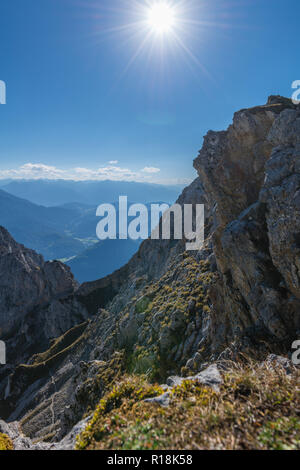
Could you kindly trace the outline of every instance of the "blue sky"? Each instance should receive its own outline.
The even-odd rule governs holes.
[[[173,34],[149,35],[146,10],[150,0],[0,0],[0,79],[7,83],[7,105],[0,105],[0,177],[47,177],[89,179],[106,178],[174,183],[187,181],[196,176],[191,164],[201,146],[203,136],[209,129],[222,130],[230,124],[234,112],[238,109],[265,103],[269,94],[291,95],[291,83],[300,78],[299,61],[299,30],[300,0],[167,0],[177,7],[176,41]]]

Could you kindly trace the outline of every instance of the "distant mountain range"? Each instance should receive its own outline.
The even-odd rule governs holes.
[[[97,203],[93,205],[86,202],[70,202],[54,207],[39,205],[9,193],[2,187],[0,191],[0,225],[4,226],[18,242],[42,254],[46,260],[61,259],[71,267],[77,280],[81,282],[99,279],[111,273],[125,264],[138,249],[141,241],[123,240],[107,240],[99,242],[96,236],[96,227],[99,220],[96,216]],[[59,188],[64,188],[66,201],[68,193],[72,198],[72,188],[79,188],[77,195],[81,192],[84,196],[84,186],[87,188],[86,199],[92,200],[92,191],[94,187],[94,199],[100,187],[96,184],[78,185],[73,182],[64,182],[65,186],[59,182],[34,181],[20,182],[10,182],[10,188],[19,188],[20,192],[32,190],[31,199],[38,199],[38,188],[41,188],[41,200],[45,200],[48,186],[50,190],[48,194],[55,195],[55,186],[57,190],[57,200],[61,202],[64,200],[63,191],[59,192]],[[158,193],[153,196],[152,202],[173,202],[177,196],[174,189],[166,188],[155,185],[142,185],[133,183],[131,195],[139,197],[142,202],[152,195],[152,189],[159,188]],[[126,184],[131,185],[131,183],[127,183],[119,188],[119,194],[115,186],[114,192],[109,192],[116,201],[120,195],[125,194]],[[166,198],[174,194],[174,199],[162,200],[158,197],[165,191]],[[111,202],[106,194],[102,201]],[[144,194],[141,193],[144,186]]]
[[[0,179],[0,188],[5,186],[12,182],[14,180],[8,179]]]
[[[142,203],[147,203],[155,201],[163,201],[173,204],[183,189],[183,185],[173,186],[167,186],[155,184],[117,181],[78,181],[56,180],[13,180],[0,185],[4,190],[15,196],[26,199],[36,204],[40,204],[47,207],[75,203],[86,204],[96,206],[105,203],[117,202],[120,196],[127,196],[130,201]]]
[[[89,208],[84,210],[82,208],[46,207],[40,206],[23,199],[14,196],[0,189],[0,224],[9,230],[17,241],[32,249],[40,253],[47,259],[54,259],[67,258],[75,255],[85,250],[88,245],[88,240],[81,240],[80,237],[87,239],[92,238],[96,239],[95,228],[97,220],[95,214],[95,210]]]

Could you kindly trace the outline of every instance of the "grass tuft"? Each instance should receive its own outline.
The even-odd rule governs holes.
[[[209,388],[187,380],[171,391],[171,403],[169,407],[163,408],[156,404],[143,402],[144,398],[159,395],[163,393],[160,387],[148,384],[146,378],[131,376],[122,381],[102,399],[91,421],[83,433],[78,437],[77,449],[141,450],[154,449],[164,450],[221,449],[235,450],[240,449],[275,449],[300,449],[300,429],[299,412],[300,408],[299,385],[299,371],[288,377],[282,370],[273,370],[251,363],[233,367],[224,374],[224,382],[219,393]]]

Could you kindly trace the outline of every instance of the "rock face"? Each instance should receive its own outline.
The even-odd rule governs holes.
[[[51,341],[60,336],[71,328],[87,319],[89,315],[84,305],[77,301],[75,294],[78,287],[69,268],[60,262],[45,262],[41,256],[17,243],[4,228],[0,227],[0,339],[5,342],[7,365],[0,368],[0,416],[6,418],[10,413],[11,409],[6,400],[8,396],[18,394],[19,389],[11,390],[11,375],[19,364],[28,362],[33,354],[40,353],[51,346]],[[22,391],[27,382],[22,376]]]
[[[298,239],[300,219],[299,214],[299,167],[300,109],[285,98],[270,97],[267,105],[235,113],[233,124],[226,132],[209,132],[202,149],[194,164],[200,175],[205,189],[215,209],[215,229],[213,235],[213,246],[219,273],[219,280],[211,290],[213,309],[211,323],[211,343],[214,351],[220,351],[234,340],[263,347],[263,340],[273,347],[288,350],[300,327],[299,280],[299,254]]]
[[[199,177],[186,189],[178,200],[179,204],[206,204],[205,241],[202,251],[186,253],[184,240],[146,240],[127,265],[104,279],[77,286],[69,270],[60,263],[45,263],[40,256],[16,243],[3,228],[0,232],[0,331],[9,348],[10,365],[0,369],[0,418],[18,427],[18,435],[34,440],[55,442],[74,434],[73,428],[94,408],[108,388],[124,373],[146,373],[149,377],[162,383],[170,376],[182,382],[178,374],[212,381],[217,386],[218,379],[215,369],[205,378],[201,372],[213,362],[231,360],[238,351],[259,355],[262,361],[270,353],[283,354],[289,351],[300,330],[300,213],[300,109],[285,98],[271,97],[266,105],[236,113],[232,125],[225,132],[209,132],[195,164]]]
[[[4,228],[0,226],[0,339],[7,341],[7,363],[12,364],[26,360],[34,353],[40,352],[48,346],[50,339],[59,336],[80,321],[88,317],[85,309],[74,306],[72,311],[67,306],[78,286],[68,267],[59,262],[44,262],[43,257],[19,244],[14,240]]]
[[[56,263],[50,264],[43,261],[42,257],[38,255],[33,251],[26,248],[16,243],[4,228],[0,226],[0,286],[1,290],[0,303],[0,315],[1,328],[0,332],[1,336],[9,335],[16,326],[18,322],[24,317],[24,305],[28,312],[38,304],[46,303],[54,293],[71,293],[74,289],[75,283],[70,272],[68,274],[63,265]]]

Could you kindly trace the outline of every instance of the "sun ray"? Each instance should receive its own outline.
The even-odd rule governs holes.
[[[98,20],[98,27],[93,35],[104,40],[105,36],[110,37],[115,36],[115,42],[118,47],[128,55],[127,64],[123,65],[120,79],[125,76],[137,59],[144,65],[144,71],[148,67],[153,69],[152,77],[156,79],[159,73],[164,69],[168,72],[169,64],[172,68],[176,62],[176,54],[181,61],[184,56],[191,66],[195,66],[204,74],[214,80],[201,59],[201,50],[208,30],[216,29],[219,35],[223,31],[232,28],[230,21],[226,22],[223,16],[219,16],[220,23],[217,16],[213,17],[208,9],[210,2],[205,0],[153,0],[112,0],[108,3],[93,3],[99,7],[94,12]],[[197,42],[197,53],[193,45]],[[227,14],[226,19],[231,19]],[[155,63],[155,68],[151,64]]]
[[[134,54],[129,61],[127,65],[123,71],[120,78],[122,78],[128,71],[138,57],[142,52],[146,44],[149,40],[151,36],[151,32],[148,32],[148,33]]]
[[[188,48],[180,37],[173,31],[173,35],[176,40],[178,45],[183,49],[195,64],[212,80],[214,79],[205,67],[200,61],[197,57],[198,56],[194,55],[192,51]]]

